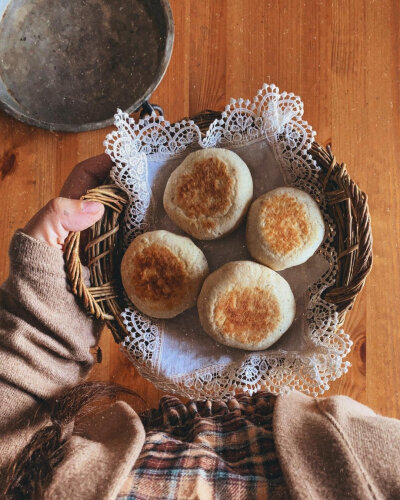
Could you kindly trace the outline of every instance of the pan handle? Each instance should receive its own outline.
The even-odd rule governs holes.
[[[163,116],[164,116],[164,112],[161,106],[155,105],[157,104],[153,104],[149,103],[146,99],[146,101],[144,101],[140,109],[140,119],[144,119],[143,118],[148,115],[151,116],[153,112],[159,113],[157,114]]]

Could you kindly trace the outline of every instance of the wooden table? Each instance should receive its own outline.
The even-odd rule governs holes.
[[[369,196],[374,238],[374,268],[352,312],[348,315],[345,326],[354,341],[354,349],[348,360],[353,364],[347,375],[332,384],[329,394],[346,394],[389,416],[400,417],[400,175],[400,107],[399,53],[400,39],[400,4],[397,0],[307,1],[219,0],[171,0],[175,24],[175,43],[170,66],[152,101],[162,105],[170,122],[206,109],[222,109],[231,97],[251,98],[263,82],[271,82],[302,97],[305,107],[305,117],[318,133],[317,140],[323,144],[330,143],[339,161],[345,161],[353,178]],[[24,125],[0,112],[0,200],[1,206],[0,279],[6,279],[8,264],[7,249],[12,233],[58,192],[68,173],[77,162],[103,151],[102,142],[108,130],[77,134],[52,133]],[[151,384],[141,378],[120,352],[109,334],[102,336],[103,362],[94,368],[91,377],[120,383],[131,387],[145,397],[150,405],[156,405],[160,394]]]

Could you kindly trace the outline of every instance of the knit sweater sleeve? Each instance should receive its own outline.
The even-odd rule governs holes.
[[[67,388],[76,384],[87,375],[93,363],[93,358],[88,349],[96,344],[100,331],[100,324],[89,318],[77,303],[73,294],[69,291],[65,273],[62,252],[30,237],[19,230],[14,236],[9,249],[10,261],[9,277],[0,290],[0,477],[5,466],[26,442],[44,417],[38,414],[39,402],[57,396]],[[27,428],[26,421],[31,420],[31,426]]]
[[[335,396],[327,398],[311,398],[295,391],[288,395],[278,397],[275,403],[273,429],[277,455],[292,498],[300,500],[305,499],[365,499],[384,500],[400,498],[400,421],[378,415],[369,408],[345,396]]]

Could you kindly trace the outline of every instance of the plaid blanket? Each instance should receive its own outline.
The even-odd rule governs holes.
[[[284,499],[289,497],[275,452],[272,428],[272,419],[275,397],[264,393],[258,393],[252,397],[241,395],[227,402],[191,402],[184,404],[173,396],[162,397],[158,410],[150,410],[141,416],[146,432],[146,439],[139,458],[120,492],[119,499],[151,500],[194,499],[227,499],[231,500]]]

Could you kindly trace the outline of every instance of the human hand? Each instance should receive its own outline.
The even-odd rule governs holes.
[[[100,185],[108,175],[113,163],[107,154],[103,154],[88,159],[76,165],[65,182],[59,197],[48,202],[25,226],[24,231],[27,235],[44,242],[50,246],[61,249],[70,231],[82,231],[90,227],[101,218],[104,212],[104,207],[100,202],[83,201],[78,199],[88,190]]]

